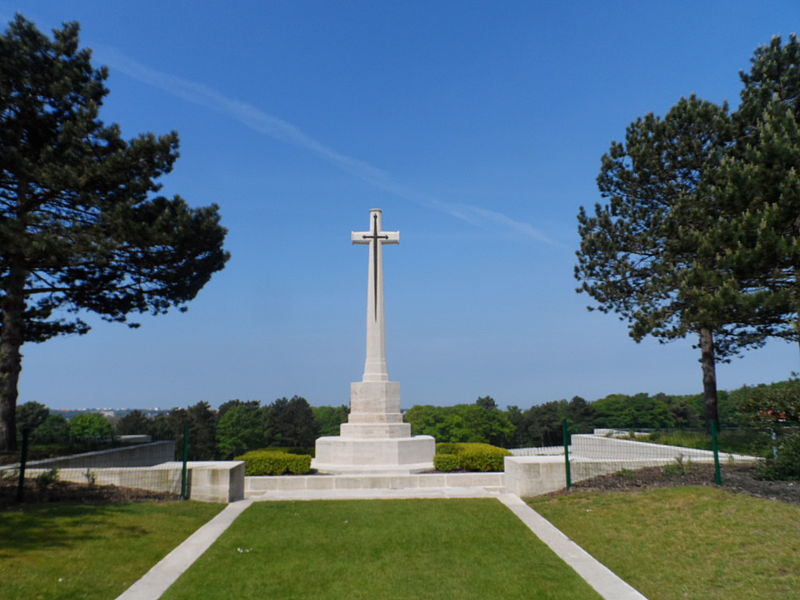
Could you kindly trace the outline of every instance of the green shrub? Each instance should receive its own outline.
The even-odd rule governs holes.
[[[262,451],[279,452],[297,455],[309,455],[314,457],[315,453],[315,447],[282,447],[270,446],[266,448],[261,448]]]
[[[777,458],[768,457],[760,471],[759,476],[762,479],[773,480],[800,480],[800,431],[786,436],[778,448]]]
[[[434,457],[434,466],[437,471],[444,472],[450,472],[458,470],[460,468],[459,459],[455,454],[442,454],[437,452],[437,453]]]
[[[504,471],[504,457],[511,455],[510,451],[493,445],[482,443],[439,443],[437,447],[434,459],[434,465],[438,470],[448,472],[453,470],[486,472],[491,471]],[[437,463],[437,458],[441,456],[454,457],[457,461],[457,468],[452,467],[453,460],[449,458],[439,460],[447,468],[441,469]]]
[[[246,475],[282,475],[287,473],[296,474],[306,474],[310,472],[311,456],[293,454],[272,450],[254,450],[235,458],[246,462]]]
[[[470,444],[458,454],[462,468],[467,471],[479,471],[483,472],[504,470],[504,457],[512,454],[508,450],[486,444]]]
[[[662,468],[662,472],[666,475],[672,477],[682,477],[695,470],[696,466],[688,458],[684,460],[684,456],[681,454],[675,457],[674,462],[666,465]]]
[[[458,453],[458,447],[462,445],[458,443],[436,443],[436,454],[445,454],[454,455]]]
[[[57,468],[52,468],[39,474],[35,479],[35,484],[40,493],[45,493],[51,485],[59,481],[59,472]]]

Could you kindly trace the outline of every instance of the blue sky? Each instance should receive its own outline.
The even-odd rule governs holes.
[[[616,317],[585,310],[590,298],[576,294],[572,273],[578,241],[576,213],[600,200],[595,183],[601,156],[635,118],[648,112],[665,113],[680,97],[695,93],[711,101],[738,103],[740,69],[747,69],[754,49],[776,35],[798,31],[800,4],[792,1],[561,2],[141,1],[0,2],[0,16],[5,23],[19,10],[46,32],[70,19],[82,23],[82,45],[93,48],[96,63],[109,65],[111,92],[100,116],[120,124],[127,138],[148,131],[181,133],[181,159],[163,182],[166,194],[180,194],[195,206],[219,203],[232,258],[183,314],[144,318],[140,330],[99,322],[87,336],[59,338],[26,348],[20,401],[36,400],[54,407],[173,407],[205,400],[215,406],[231,398],[270,400],[298,393],[314,404],[347,404],[350,382],[359,380],[363,369],[367,250],[350,244],[350,231],[367,229],[369,208],[383,208],[385,229],[401,231],[401,243],[385,250],[388,365],[391,378],[402,383],[403,405],[472,402],[481,394],[522,407],[576,395],[592,400],[614,392],[699,393],[702,388],[695,340],[634,343]],[[721,389],[783,379],[800,368],[798,348],[777,341],[717,369]]]

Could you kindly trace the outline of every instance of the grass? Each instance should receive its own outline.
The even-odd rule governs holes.
[[[505,506],[492,499],[418,500],[267,502],[253,504],[164,596],[164,600],[193,599],[307,598],[342,599],[379,599],[383,600],[447,598],[492,600],[536,599],[580,600],[601,598],[541,542]]]
[[[223,505],[192,502],[168,502],[95,505],[49,504],[25,506],[20,509],[0,513],[0,596],[5,600],[54,599],[107,600],[115,598],[147,571],[164,556],[221,509]]]
[[[777,598],[797,598],[800,587],[800,507],[704,487],[679,487],[631,493],[579,494],[528,499],[530,505],[612,570],[652,600],[674,600],[687,598],[769,600]]]

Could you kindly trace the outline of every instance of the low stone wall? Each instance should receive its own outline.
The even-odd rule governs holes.
[[[634,470],[646,467],[663,466],[675,463],[679,458],[695,463],[713,463],[714,457],[712,451],[626,440],[588,434],[579,434],[571,436],[570,459],[571,480],[575,482],[627,469]],[[566,488],[566,470],[563,452],[559,455],[552,455],[553,448],[545,448],[543,453],[537,453],[535,448],[517,449],[514,456],[504,457],[506,491],[522,497],[540,495]],[[758,461],[757,457],[736,454],[720,453],[720,462],[750,463]]]
[[[366,474],[362,475],[319,475],[297,476],[245,476],[245,497],[250,498],[273,492],[309,490],[399,489],[458,487],[475,487],[504,488],[504,473],[498,472],[488,473],[434,473],[399,475]]]
[[[556,455],[563,455],[564,449],[563,445],[558,446],[535,447],[521,448],[517,448],[508,450],[515,456],[533,456]]]
[[[680,457],[691,460],[713,458],[713,451],[698,449],[621,439],[590,434],[577,434],[571,436],[572,444],[570,448],[570,454],[576,458],[625,459],[669,459],[673,460]],[[720,452],[720,460],[729,460],[752,461],[754,457]]]
[[[147,467],[175,460],[175,441],[159,441],[122,447],[27,462],[26,468],[38,469],[99,468],[124,467]],[[20,468],[18,464],[2,466],[3,469],[15,469]]]
[[[201,501],[227,503],[244,499],[245,463],[242,461],[225,461],[202,467],[192,468],[191,477],[190,499]]]
[[[528,497],[543,494],[561,489],[566,488],[565,462],[563,456],[508,456],[504,458],[505,480],[505,491],[521,497]]]
[[[181,469],[169,468],[134,467],[126,468],[58,468],[58,480],[87,484],[93,479],[96,485],[112,485],[174,494],[178,495],[181,491]],[[26,478],[33,478],[55,467],[48,468],[36,468],[26,469]]]
[[[192,500],[229,503],[244,498],[245,463],[241,461],[188,461],[187,466],[189,473],[189,496]],[[183,464],[179,462],[170,462],[153,468],[156,469],[178,469],[179,474]]]
[[[96,485],[113,485],[174,494],[179,495],[181,491],[182,462],[171,461],[150,467],[96,468],[61,468],[55,467],[26,469],[26,478],[33,478],[54,468],[58,468],[58,476],[60,480],[86,484],[93,480]],[[192,461],[187,463],[189,486],[189,496],[191,500],[228,503],[244,498],[244,485],[245,463],[241,461]]]
[[[506,491],[522,497],[537,496],[566,488],[566,470],[563,456],[513,456],[505,458],[506,484]],[[627,469],[633,470],[646,467],[661,466],[674,463],[674,458],[666,458],[627,459],[571,457],[570,462],[571,480],[575,482]],[[713,458],[692,458],[693,462],[713,462]]]

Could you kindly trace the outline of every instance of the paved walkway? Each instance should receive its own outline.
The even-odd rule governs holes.
[[[535,535],[549,546],[551,550],[569,565],[595,589],[604,598],[608,600],[647,600],[645,596],[624,581],[579,546],[517,496],[513,494],[501,494],[499,498]]]
[[[253,501],[345,499],[469,498],[495,497],[504,504],[563,560],[581,576],[606,600],[648,600],[644,596],[595,559],[515,495],[475,487],[467,488],[365,489],[341,490],[301,490],[290,492],[269,492],[260,497],[232,503],[171,552],[116,600],[157,600],[216,540]]]
[[[118,600],[156,600],[200,557],[252,502],[247,499],[230,504],[177,547],[152,568],[141,578],[116,599]]]

